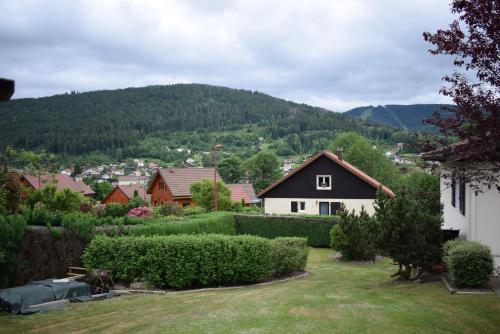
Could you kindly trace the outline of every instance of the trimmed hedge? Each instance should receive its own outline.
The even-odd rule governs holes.
[[[477,242],[456,240],[446,242],[443,248],[445,253],[444,258],[449,274],[450,279],[458,286],[479,286],[485,284],[488,280],[494,268],[494,262],[490,248]]]
[[[293,238],[287,240],[281,239],[275,241],[253,236],[195,235],[173,235],[171,236],[136,237],[123,237],[111,238],[104,236],[96,236],[87,248],[82,258],[85,266],[89,268],[104,268],[112,270],[114,279],[130,282],[136,279],[145,279],[150,285],[161,287],[186,288],[196,286],[212,286],[251,283],[271,276],[303,270],[307,259],[306,241]]]
[[[162,222],[159,220],[155,220],[152,222],[128,230],[127,234],[133,236],[171,235],[172,234],[219,234],[232,235],[236,234],[233,215],[231,213],[221,212],[204,215],[200,215],[200,217],[192,218],[186,221],[172,222]]]
[[[318,247],[329,247],[330,243],[330,231],[337,222],[337,218],[318,218],[295,216],[246,215],[235,215],[236,234],[246,234],[255,235],[268,238],[285,237],[307,237],[309,246]]]

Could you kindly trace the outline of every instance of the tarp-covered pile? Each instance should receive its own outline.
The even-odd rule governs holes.
[[[30,309],[30,306],[61,300],[84,301],[91,300],[91,290],[88,284],[71,280],[60,280],[46,279],[29,283],[23,286],[0,290],[0,306],[7,311],[16,314],[20,313],[25,314],[34,313],[33,309]]]

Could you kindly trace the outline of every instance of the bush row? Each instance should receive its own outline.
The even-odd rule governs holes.
[[[494,268],[494,262],[490,248],[477,242],[460,240],[447,241],[443,247],[444,253],[444,261],[447,267],[450,279],[458,286],[479,286],[484,284],[489,280],[489,276],[492,272]]]
[[[309,245],[316,247],[328,247],[330,244],[330,231],[337,222],[336,218],[327,219],[323,218],[319,219],[310,217],[252,215],[235,215],[236,234],[246,234],[255,235],[268,238],[285,237],[303,237],[307,238]]]
[[[185,221],[171,222],[161,222],[159,219],[128,230],[127,234],[135,236],[169,235],[174,234],[217,234],[232,235],[236,234],[233,215],[231,213],[223,212],[218,212],[216,213],[200,215],[197,217],[189,219]]]
[[[164,288],[184,288],[252,283],[268,277],[304,270],[308,252],[306,240],[294,238],[270,240],[254,236],[194,235],[174,235],[170,236],[136,237],[123,237],[111,238],[104,236],[96,236],[87,248],[82,258],[85,266],[89,268],[104,268],[112,270],[115,279],[130,282],[136,279],[144,279],[153,286]]]

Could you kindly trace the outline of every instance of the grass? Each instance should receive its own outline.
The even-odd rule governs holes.
[[[500,333],[500,299],[495,295],[450,295],[440,282],[425,284],[394,283],[389,280],[389,275],[396,269],[388,261],[367,265],[335,262],[330,259],[331,249],[313,249],[310,254],[308,268],[310,276],[287,282],[264,286],[201,292],[192,292],[169,295],[142,295],[124,296],[108,300],[83,303],[72,303],[69,308],[28,316],[0,315],[0,333],[58,333],[62,332],[153,333],[368,333]]]

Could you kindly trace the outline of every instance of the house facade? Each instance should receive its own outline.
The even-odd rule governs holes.
[[[146,186],[147,183],[149,178],[148,176],[142,176],[129,175],[125,176],[119,176],[118,179],[118,184],[119,186],[136,185],[141,185]]]
[[[129,200],[133,198],[136,193],[138,197],[143,199],[144,201],[149,203],[151,196],[146,193],[146,188],[140,185],[134,184],[130,185],[119,185],[114,188],[101,202],[103,204],[110,204],[115,203],[124,204],[128,204]]]
[[[500,269],[500,192],[493,186],[490,190],[483,186],[480,193],[475,194],[472,184],[468,182],[459,174],[453,172],[457,163],[465,175],[469,169],[479,167],[475,164],[481,164],[481,168],[488,169],[488,162],[464,162],[462,158],[454,153],[453,149],[460,145],[466,145],[466,142],[460,142],[439,150],[422,154],[425,160],[441,162],[443,167],[441,173],[440,183],[441,199],[443,206],[443,229],[450,229],[459,230],[459,236],[472,241],[477,241],[490,247],[495,260],[495,266]]]
[[[151,204],[156,205],[160,205],[166,203],[176,203],[179,205],[184,207],[193,205],[192,194],[191,196],[190,188],[193,183],[201,181],[204,179],[209,179],[213,180],[214,176],[214,168],[167,168],[157,170],[150,185],[147,190],[147,193],[151,195]],[[216,174],[217,181],[221,180],[220,176]]]
[[[287,175],[278,180],[259,193],[257,197],[263,200],[265,214],[313,214],[330,215],[337,214],[342,203],[347,210],[355,210],[359,212],[363,206],[369,214],[374,214],[374,202],[378,188],[391,197],[395,194],[388,188],[344,160],[340,151],[335,154],[326,150],[317,154],[306,161],[300,166]]]

